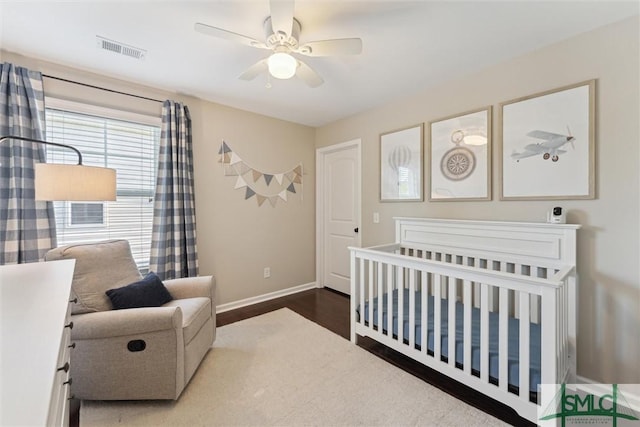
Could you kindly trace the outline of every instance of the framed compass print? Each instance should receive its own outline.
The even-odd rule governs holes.
[[[428,197],[429,201],[474,200],[491,200],[491,106],[483,109],[444,118],[430,123],[427,142],[428,163],[430,167]]]

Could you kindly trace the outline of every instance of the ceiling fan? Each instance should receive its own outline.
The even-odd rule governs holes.
[[[348,38],[313,41],[299,45],[301,24],[294,16],[294,0],[270,0],[270,15],[263,23],[266,39],[265,43],[250,37],[201,23],[196,23],[194,27],[197,32],[253,47],[272,51],[270,56],[259,61],[247,69],[239,78],[245,80],[251,80],[267,70],[274,77],[280,79],[289,79],[295,75],[312,88],[320,86],[324,81],[321,76],[305,63],[291,54],[299,54],[311,57],[319,57],[337,55],[356,55],[362,53],[362,40],[358,38]]]

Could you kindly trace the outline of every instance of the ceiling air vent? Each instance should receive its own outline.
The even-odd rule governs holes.
[[[122,43],[104,38],[100,36],[96,36],[97,40],[97,44],[98,48],[136,59],[141,60],[145,58],[146,54],[146,50],[127,45]]]

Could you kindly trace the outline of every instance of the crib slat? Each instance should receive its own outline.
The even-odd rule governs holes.
[[[377,318],[378,332],[382,334],[383,332],[383,293],[384,295],[383,288],[383,280],[384,282],[383,275],[383,262],[379,262],[377,266],[378,267],[377,276]]]
[[[359,283],[358,287],[359,289],[360,303],[359,305],[362,309],[362,315],[361,324],[364,325],[365,321],[364,316],[365,318],[364,306],[365,308],[365,259],[360,257],[359,262]]]
[[[473,282],[474,284],[473,289],[474,295],[473,300],[474,308],[480,308],[480,284],[477,282]]]
[[[530,295],[530,310],[531,322],[535,323],[539,323],[540,322],[540,318],[538,314],[539,312],[539,300],[537,296],[538,295]]]
[[[530,379],[529,375],[530,357],[530,318],[529,311],[530,307],[529,294],[525,292],[520,292],[520,299],[519,344],[519,394],[520,398],[529,401],[529,391]]]
[[[514,291],[513,308],[513,315],[516,319],[520,317],[519,306],[519,291]],[[522,264],[516,263],[514,266],[514,272],[518,275],[524,274],[523,273],[523,269]]]
[[[558,357],[557,336],[562,334],[559,330],[560,326],[557,315],[558,305],[558,292],[554,289],[549,289],[542,295],[542,322],[540,326],[541,334],[541,363],[540,370],[542,374],[541,384],[555,384],[562,378],[558,378],[557,363]]]
[[[408,269],[409,279],[409,336],[408,340],[409,342],[409,346],[411,349],[415,348],[415,308],[416,304],[415,299],[415,281],[416,271],[413,269]]]
[[[421,334],[420,338],[421,346],[421,352],[426,354],[428,349],[427,342],[428,318],[428,273],[425,271],[421,271],[421,308],[422,306],[421,315]]]
[[[456,305],[456,281],[454,277],[449,277],[448,280],[448,364],[451,366],[455,366],[455,354],[456,332],[456,311],[455,313]]]
[[[368,293],[367,298],[369,302],[368,307],[368,312],[369,326],[372,330],[374,327],[374,319],[373,315],[374,299],[373,291],[374,287],[374,261],[369,260],[368,265]]]
[[[563,298],[562,289],[558,289],[557,295],[557,299],[558,303],[555,307],[556,315],[556,331],[554,335],[555,339],[556,351],[556,362],[559,368],[561,367],[561,360],[562,348],[560,342],[563,332],[563,320],[561,314],[561,306]]]
[[[463,299],[464,315],[464,329],[463,334],[464,336],[463,341],[464,353],[463,366],[464,372],[470,375],[471,373],[471,335],[472,303],[471,299],[472,295],[472,285],[470,281],[465,280],[464,283]]]
[[[492,286],[489,291],[489,311],[493,312],[497,311],[499,306],[498,297],[499,289]],[[506,263],[498,261],[488,261],[489,268],[495,271],[506,271]]]
[[[392,338],[393,334],[393,328],[392,324],[393,320],[393,306],[394,270],[396,267],[391,264],[387,264],[387,279],[386,281],[387,287],[386,291],[387,295],[387,326],[386,324],[387,332],[387,336]]]
[[[565,350],[566,348],[563,344],[567,342],[566,335],[566,317],[564,316],[564,312],[566,293],[566,286],[564,286],[558,291],[559,297],[558,295],[559,300],[557,304],[557,321],[559,324],[556,334],[556,351],[558,355],[559,359],[559,364],[562,369],[561,373],[564,373],[565,363],[566,359],[565,354]]]
[[[568,356],[570,360],[569,365],[570,366],[569,379],[575,382],[576,378],[576,346],[577,324],[576,310],[577,298],[576,286],[577,284],[577,278],[573,272],[567,279],[566,285],[568,288],[567,293],[568,291],[569,304],[565,307],[567,319],[567,327],[568,339],[567,343],[568,347]]]
[[[542,333],[542,357],[541,361],[543,365],[541,366],[543,374],[542,383],[551,379],[557,378],[557,364],[559,348],[557,342],[558,336],[562,334],[560,330],[561,326],[558,316],[558,311],[560,308],[558,292],[554,290],[551,290],[545,295],[547,303],[545,307],[545,301],[543,298],[543,308],[545,308],[545,313],[541,327]],[[552,342],[545,343],[544,339],[548,339]]]
[[[404,321],[404,267],[398,267],[397,270],[398,281],[397,285],[398,295],[397,322],[397,337],[399,342],[402,343],[404,338],[404,327],[403,329]]]
[[[500,288],[499,293],[499,386],[505,393],[508,389],[508,326],[509,290],[506,288]]]
[[[434,346],[434,358],[438,361],[440,361],[441,355],[441,288],[442,280],[441,275],[434,274],[434,280],[433,284],[434,298],[433,297],[434,305],[434,312],[433,316],[434,320],[434,328],[433,332]]]
[[[562,345],[564,350],[564,354],[565,368],[569,370],[570,358],[569,344],[570,340],[570,325],[568,308],[571,304],[570,299],[570,295],[569,284],[566,280],[563,287],[564,291],[564,301],[561,307],[563,320],[564,320],[563,336]]]
[[[351,273],[350,284],[351,292],[352,294],[350,300],[350,341],[355,345],[357,340],[356,335],[356,324],[359,320],[356,312],[357,306],[357,302],[359,299],[359,290],[357,286],[358,280],[357,274],[358,276],[356,265],[357,265],[356,256],[353,250],[350,255],[350,269]]]
[[[480,290],[480,377],[482,381],[488,383],[489,375],[488,371],[489,361],[489,308],[488,304],[489,294],[489,286],[482,282]]]

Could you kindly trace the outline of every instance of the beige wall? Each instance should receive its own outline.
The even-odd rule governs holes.
[[[54,76],[161,100],[170,99],[184,102],[189,108],[192,116],[197,227],[200,273],[216,275],[218,305],[315,282],[315,197],[314,128],[274,119],[190,97],[167,92],[93,74],[7,52],[0,52],[0,59]],[[277,203],[274,209],[267,201],[259,208],[254,198],[244,201],[244,190],[234,190],[236,178],[225,176],[217,154],[223,138],[251,167],[268,172],[287,171],[302,161],[304,170],[302,194],[290,195],[288,203]],[[45,78],[46,95],[160,116],[161,104]],[[263,279],[263,267],[271,267],[271,278]],[[273,190],[271,188],[260,189],[266,193]]]
[[[394,240],[393,216],[408,216],[504,220],[544,221],[546,211],[556,204],[568,209],[568,222],[582,224],[578,244],[579,288],[578,375],[602,382],[640,383],[640,350],[639,201],[639,126],[640,116],[639,21],[637,17],[571,39],[460,79],[420,92],[414,96],[317,129],[316,148],[358,138],[363,140],[363,165],[363,181],[362,231],[363,245],[380,244]],[[437,119],[489,105],[494,105],[494,130],[498,125],[498,103],[593,78],[597,79],[597,146],[597,199],[584,201],[498,201],[498,149],[493,152],[493,180],[494,200],[489,202],[379,203],[379,133]],[[372,212],[380,212],[380,224],[372,223]],[[494,148],[498,142],[494,136]]]
[[[315,282],[315,194],[314,129],[203,101],[193,114],[194,129],[194,152],[199,255],[202,273],[214,273],[219,284],[219,303],[231,302],[308,283]],[[304,169],[302,194],[290,195],[287,203],[278,202],[273,209],[267,200],[259,208],[255,198],[244,201],[244,190],[235,190],[236,177],[224,176],[218,160],[218,150],[223,139],[252,167],[267,172],[288,171],[302,161]],[[263,279],[263,267],[271,267],[271,278]],[[263,189],[265,193],[272,194],[273,190]]]

